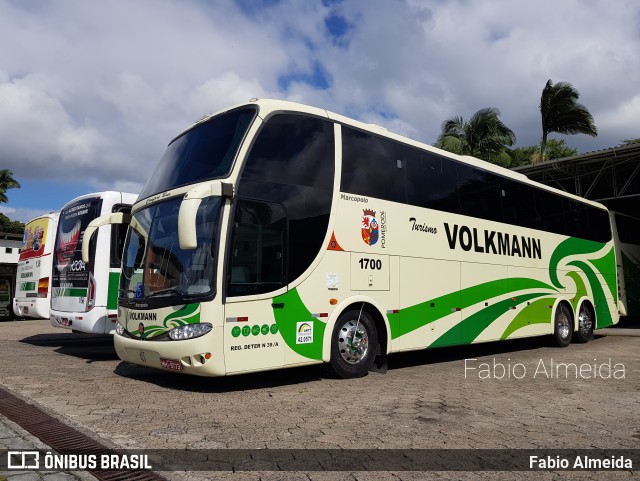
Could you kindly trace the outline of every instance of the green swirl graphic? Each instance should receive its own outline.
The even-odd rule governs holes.
[[[508,324],[500,338],[507,339],[514,333],[533,324],[549,324],[552,320],[552,307],[565,286],[559,277],[558,268],[567,257],[582,256],[568,263],[563,278],[571,279],[575,285],[576,295],[570,300],[574,310],[578,307],[579,300],[590,293],[595,305],[598,328],[613,324],[613,316],[609,306],[607,295],[617,298],[615,252],[612,247],[601,257],[593,256],[605,248],[606,244],[574,238],[569,238],[559,244],[552,254],[549,263],[549,282],[528,278],[509,278],[494,280],[449,293],[402,309],[398,313],[387,314],[390,326],[392,339],[396,339],[460,310],[475,308],[473,314],[463,317],[462,321],[451,327],[428,347],[439,347],[472,343],[494,322],[514,308],[525,304]],[[284,307],[273,310],[277,325],[287,346],[302,356],[312,359],[321,359],[323,334],[326,324],[314,318],[300,297],[299,292],[295,289],[273,299],[273,303]],[[303,321],[312,321],[314,325],[314,343],[296,344],[296,324]],[[491,305],[486,305],[489,299],[493,299]]]
[[[568,272],[564,275],[573,280],[576,286],[577,294],[571,301],[575,311],[579,299],[588,293],[585,281],[588,283],[595,305],[598,328],[613,324],[613,320],[603,288],[596,272],[601,276],[615,300],[617,296],[615,272],[615,254],[612,247],[604,256],[588,260],[588,255],[601,251],[606,244],[575,238],[569,238],[559,244],[552,254],[549,263],[549,284],[531,278],[515,278],[501,279],[477,285],[448,294],[402,309],[397,314],[388,314],[393,340],[451,314],[456,309],[463,310],[488,300],[503,297],[496,302],[465,318],[458,324],[453,326],[429,346],[436,347],[471,343],[493,322],[506,313],[509,309],[526,301],[532,301],[519,312],[502,334],[501,339],[505,339],[518,330],[532,324],[551,322],[551,312],[549,308],[556,299],[549,294],[556,294],[565,287],[558,277],[558,267],[567,257],[580,255],[589,262],[578,260],[572,262],[567,265],[577,269]],[[527,293],[522,294],[522,290],[541,289],[547,289],[547,292]]]
[[[531,289],[546,289],[550,291],[557,291],[550,285],[534,279],[526,278],[509,278],[491,281],[450,293],[407,308],[401,309],[399,313],[388,315],[392,333],[392,340],[440,319],[452,313],[455,308],[465,309],[495,297],[504,296],[509,300],[519,291]],[[484,314],[495,312],[492,308]],[[453,335],[445,337],[445,340],[450,340]]]
[[[572,237],[565,240],[555,249],[551,256],[549,264],[549,273],[552,284],[558,288],[564,287],[560,282],[558,278],[558,267],[562,260],[570,256],[592,254],[602,249],[605,244],[587,240]]]
[[[278,329],[288,347],[300,355],[311,359],[318,360],[322,360],[322,349],[324,332],[326,324],[313,316],[300,297],[296,288],[286,293],[273,299],[273,303],[282,305],[283,307],[273,309],[274,315]],[[296,325],[301,322],[309,322],[313,327],[313,338],[312,342],[300,344],[296,343]]]
[[[153,325],[145,326],[142,334],[137,333],[140,338],[145,339],[156,337],[167,332],[173,328],[189,324],[195,324],[200,322],[200,303],[195,303],[193,304],[188,304],[177,311],[165,317],[162,325]]]
[[[594,271],[586,262],[580,261],[574,261],[569,264],[580,269],[585,273],[592,290],[593,299],[595,304],[596,318],[596,328],[602,328],[613,324],[613,320],[604,291]]]

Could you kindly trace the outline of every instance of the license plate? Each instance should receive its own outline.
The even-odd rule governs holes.
[[[177,371],[182,371],[182,365],[179,360],[171,359],[166,359],[162,358],[160,359],[161,367],[162,367],[166,369]]]

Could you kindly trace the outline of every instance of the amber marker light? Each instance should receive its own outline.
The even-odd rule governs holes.
[[[330,305],[337,305],[338,301],[337,299],[333,298],[329,299]]]

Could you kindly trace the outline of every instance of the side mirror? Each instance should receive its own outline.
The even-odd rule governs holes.
[[[186,193],[179,209],[178,220],[178,232],[180,248],[185,250],[189,249],[193,249],[197,248],[196,218],[198,210],[203,199],[214,196],[231,198],[233,195],[233,185],[229,183],[224,183],[218,181],[209,183],[197,185]]]
[[[89,262],[89,247],[91,239],[99,227],[112,224],[130,224],[132,218],[131,214],[119,212],[117,213],[113,213],[101,216],[95,219],[89,223],[84,232],[82,246],[82,259],[85,263]]]

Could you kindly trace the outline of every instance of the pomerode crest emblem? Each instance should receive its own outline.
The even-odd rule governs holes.
[[[362,226],[362,238],[365,243],[369,245],[374,245],[378,242],[379,238],[379,225],[378,221],[375,217],[375,211],[368,209],[363,209]]]

